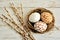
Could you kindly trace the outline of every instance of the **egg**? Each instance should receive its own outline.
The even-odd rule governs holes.
[[[34,23],[40,20],[40,14],[36,12],[32,13],[29,17],[29,21],[33,23]]]
[[[43,12],[42,14],[41,12],[41,17],[42,21],[46,22],[44,23],[48,23],[52,22],[53,18],[51,14],[48,12]]]
[[[47,27],[47,24],[41,21],[38,22],[34,24],[34,29],[39,32],[43,32],[46,31]]]

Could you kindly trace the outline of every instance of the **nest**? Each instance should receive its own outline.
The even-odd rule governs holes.
[[[29,12],[27,18],[27,26],[30,28],[32,32],[37,33],[44,33],[50,31],[54,26],[54,24],[55,20],[52,12],[51,11],[44,8],[36,8],[38,9],[34,9]],[[48,27],[47,28],[44,32],[38,32],[38,31],[34,29],[34,23],[31,23],[29,20],[29,16],[33,13],[35,12],[40,12],[38,13],[42,14],[42,12],[49,12],[52,16],[53,18],[52,22],[48,23],[47,24]],[[41,19],[40,21],[42,21]]]

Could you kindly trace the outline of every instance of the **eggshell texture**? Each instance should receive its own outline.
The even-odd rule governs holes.
[[[39,32],[44,32],[47,28],[47,24],[41,21],[40,21],[34,24],[35,31],[36,30]]]
[[[45,23],[49,23],[52,22],[53,18],[51,14],[47,12],[43,12],[41,15],[42,22],[43,20]]]
[[[29,17],[29,21],[33,23],[34,23],[40,20],[40,14],[36,12],[32,13]]]

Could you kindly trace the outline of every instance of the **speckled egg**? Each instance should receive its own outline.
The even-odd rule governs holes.
[[[34,24],[34,29],[38,31],[39,32],[44,32],[47,28],[47,24],[41,21],[38,22]]]
[[[32,13],[29,17],[29,21],[33,23],[34,23],[40,20],[40,14],[36,12]]]
[[[53,18],[51,14],[48,12],[43,12],[42,14],[41,12],[41,17],[42,21],[46,22],[44,23],[48,23],[52,22]]]

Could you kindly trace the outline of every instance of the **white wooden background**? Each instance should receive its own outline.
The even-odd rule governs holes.
[[[2,13],[4,13],[2,14],[7,13],[3,11],[3,7],[7,7],[7,8],[11,14],[12,13],[13,13],[9,7],[10,5],[8,4],[13,2],[14,3],[16,7],[20,7],[21,2],[22,4],[24,16],[25,19],[25,17],[30,10],[35,8],[42,7],[47,9],[53,12],[53,13],[55,17],[55,24],[57,28],[58,26],[59,30],[58,30],[55,28],[51,31],[47,33],[43,34],[37,34],[33,33],[33,35],[36,39],[37,40],[60,40],[60,35],[59,37],[60,33],[60,26],[59,28],[60,24],[60,13],[59,15],[60,11],[60,0],[13,0],[15,1],[11,0],[0,0],[0,15]],[[4,22],[0,21],[0,40],[21,40],[22,39],[21,36],[12,29],[6,24]]]

